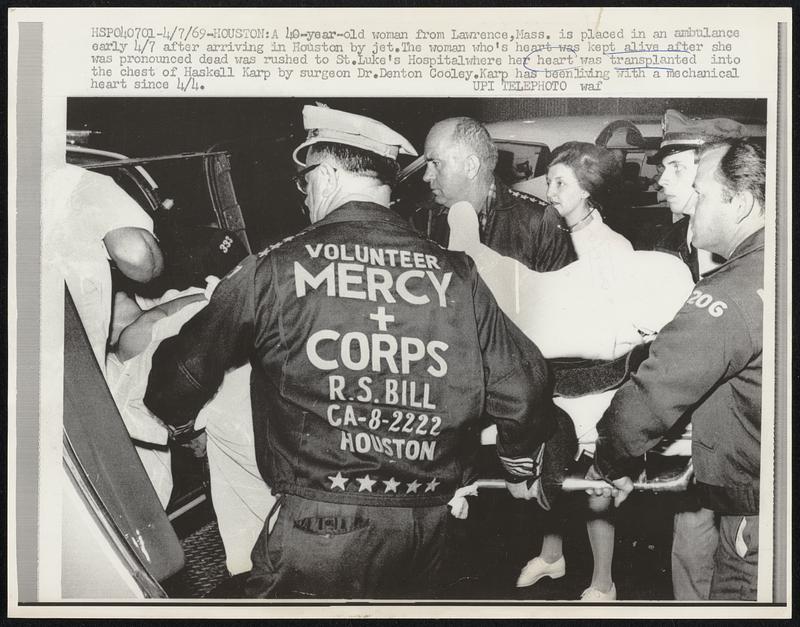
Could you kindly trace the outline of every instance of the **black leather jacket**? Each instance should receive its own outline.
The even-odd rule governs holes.
[[[323,501],[373,505],[416,506],[446,503],[457,488],[475,479],[474,464],[484,415],[498,424],[498,453],[510,478],[532,476],[535,451],[555,430],[546,363],[537,348],[504,316],[466,254],[448,251],[416,233],[395,212],[373,203],[349,202],[299,234],[246,259],[219,284],[209,304],[174,337],[162,342],[154,357],[145,403],[157,415],[172,426],[191,422],[216,391],[226,370],[248,360],[252,363],[251,395],[257,458],[262,475],[275,491]]]
[[[520,262],[530,269],[541,272],[557,270],[577,259],[569,234],[558,228],[560,217],[552,207],[530,195],[510,189],[497,179],[495,185],[496,195],[490,211],[490,217],[481,241],[497,252]],[[447,246],[449,241],[449,227],[447,221],[448,208],[440,205],[432,205],[427,221],[416,216],[414,223],[418,230],[443,246]]]

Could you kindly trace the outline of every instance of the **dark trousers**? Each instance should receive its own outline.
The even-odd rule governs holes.
[[[757,600],[758,553],[759,541],[759,516],[732,516],[720,516],[719,544],[715,556],[714,572],[712,576],[710,598],[715,599],[751,601]]]
[[[252,598],[292,597],[356,598],[407,597],[421,598],[436,596],[448,542],[450,519],[447,506],[408,508],[347,505],[314,501],[287,494],[284,499],[271,532],[268,519],[251,555],[253,567],[245,589],[245,596]]]

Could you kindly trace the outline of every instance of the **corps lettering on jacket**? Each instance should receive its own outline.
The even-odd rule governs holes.
[[[376,333],[368,335],[361,332],[349,332],[342,335],[337,330],[323,329],[312,333],[306,343],[306,353],[312,365],[323,371],[336,370],[342,366],[352,371],[370,370],[374,372],[383,372],[384,366],[394,374],[409,374],[410,365],[427,357],[431,362],[425,370],[432,376],[440,378],[447,374],[447,363],[442,354],[449,348],[447,343],[436,340],[425,343],[420,338],[408,337],[396,337],[387,333]],[[334,342],[338,359],[327,359],[320,355],[321,345],[327,342]]]

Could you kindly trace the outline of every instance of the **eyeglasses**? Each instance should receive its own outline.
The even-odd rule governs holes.
[[[308,181],[306,179],[306,175],[313,170],[321,165],[321,163],[317,163],[299,170],[294,176],[290,178],[290,181],[294,181],[298,190],[303,194],[307,194]]]

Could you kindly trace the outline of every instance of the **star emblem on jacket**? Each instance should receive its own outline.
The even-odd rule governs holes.
[[[401,484],[392,477],[388,480],[384,480],[383,482],[385,485],[385,493],[392,492],[397,493],[397,487]]]
[[[326,477],[331,481],[331,489],[338,488],[344,491],[346,488],[346,483],[350,480],[342,476],[341,472],[337,472],[336,476],[330,476]]]
[[[435,478],[434,477],[431,481],[426,484],[426,487],[425,492],[433,492],[437,486],[441,483]]]
[[[372,492],[372,488],[376,481],[376,480],[371,479],[368,474],[363,477],[357,478],[355,480],[359,483],[359,487],[358,491],[361,492],[363,491]]]
[[[407,493],[408,494],[414,492],[412,493],[417,493],[417,491],[422,485],[422,484],[415,480],[408,484]]]

